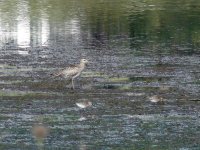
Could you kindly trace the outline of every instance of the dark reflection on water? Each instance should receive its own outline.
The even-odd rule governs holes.
[[[41,148],[48,149],[64,148],[73,149],[196,149],[200,146],[199,119],[199,83],[200,73],[199,69],[200,61],[199,57],[200,27],[199,15],[200,11],[200,2],[191,0],[182,2],[155,0],[147,2],[131,0],[127,1],[117,0],[106,1],[102,0],[97,2],[89,0],[80,1],[74,0],[60,0],[56,1],[46,0],[37,1],[15,0],[2,0],[0,4],[0,101],[0,149],[37,149]],[[76,91],[71,90],[70,81],[50,78],[50,74],[70,63],[78,63],[83,56],[91,62],[88,67],[76,81]],[[50,131],[46,139],[38,139],[32,135],[32,129],[36,124],[41,124]],[[85,109],[77,108],[76,103],[85,100],[92,101],[92,106]]]

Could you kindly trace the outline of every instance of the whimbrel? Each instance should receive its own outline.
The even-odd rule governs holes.
[[[88,62],[86,59],[82,59],[81,58],[80,63],[81,64],[71,65],[60,71],[53,74],[55,77],[61,76],[65,78],[70,78],[72,81],[72,85],[73,89],[75,89],[74,86],[74,79],[78,77],[81,74],[85,67]]]

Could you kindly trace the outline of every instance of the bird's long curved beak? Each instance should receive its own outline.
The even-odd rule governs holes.
[[[87,60],[88,61],[84,64],[87,66],[89,65],[87,64],[91,63]]]

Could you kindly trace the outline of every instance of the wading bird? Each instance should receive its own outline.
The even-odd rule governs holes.
[[[70,78],[72,82],[72,88],[75,89],[74,84],[74,79],[78,77],[79,75],[80,77],[80,75],[84,69],[88,62],[86,59],[82,59],[81,58],[80,63],[81,64],[71,65],[60,71],[53,74],[54,77],[56,77],[60,76],[65,78],[68,79]]]
[[[92,102],[91,102],[87,100],[82,102],[77,102],[76,105],[80,108],[82,109],[92,106]]]
[[[149,96],[149,100],[154,103],[163,102],[163,98],[161,96],[155,95],[150,97]]]

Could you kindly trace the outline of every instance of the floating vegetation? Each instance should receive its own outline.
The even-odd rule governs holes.
[[[128,77],[117,77],[119,78],[113,77],[115,78],[110,78],[109,81],[112,82],[126,82],[130,80]]]
[[[161,81],[168,80],[171,78],[167,77],[162,76],[164,77],[147,77],[143,76],[145,77],[119,77],[109,78],[108,81],[111,82],[133,82],[140,81],[148,83],[152,82],[156,82]]]
[[[96,78],[98,77],[103,78],[108,78],[108,75],[105,74],[101,72],[92,72],[84,71],[81,76],[82,77],[87,77],[85,78],[89,77]]]
[[[51,98],[57,95],[59,93],[52,93],[40,92],[26,91],[28,92],[24,91],[10,90],[1,90],[0,92],[0,96],[3,97],[5,98],[3,99],[11,99],[22,100],[35,99],[42,98],[46,99]]]
[[[124,86],[120,86],[119,89],[123,90],[127,90],[132,89],[132,86],[128,85],[122,85]]]
[[[151,82],[155,82],[169,80],[170,78],[171,77],[162,76],[164,77],[160,76],[155,76],[151,77],[130,77],[129,80],[133,82],[135,81],[139,81],[148,82],[146,83]]]

